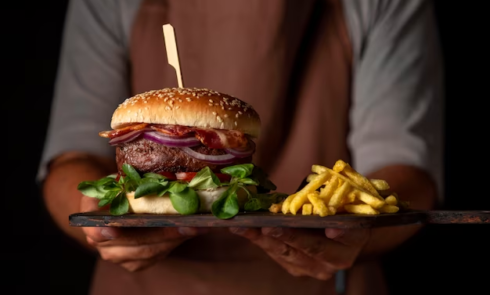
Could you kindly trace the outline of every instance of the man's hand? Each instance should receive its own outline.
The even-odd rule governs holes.
[[[87,243],[96,248],[102,259],[118,264],[131,272],[142,270],[149,267],[165,257],[175,248],[188,239],[208,231],[204,228],[121,228],[105,227],[101,228],[93,227],[84,227],[83,230],[86,236]],[[97,204],[97,200],[83,196],[81,202],[81,208],[83,212],[98,210]]]
[[[201,233],[201,229],[191,228],[139,228],[135,229],[127,228],[84,228],[88,244],[91,245],[97,249],[102,259],[118,264],[132,272],[144,269],[154,264],[165,257],[175,248],[188,239]]]
[[[339,270],[350,268],[353,264],[364,246],[368,241],[370,237],[370,229],[340,229],[330,228],[323,230],[283,228],[264,228],[260,229],[252,228],[229,228],[232,233],[245,237],[260,247],[273,259],[291,274],[294,276],[307,276],[322,280],[329,280]]]

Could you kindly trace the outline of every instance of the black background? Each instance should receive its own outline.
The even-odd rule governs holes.
[[[4,138],[2,153],[7,159],[7,164],[2,165],[2,186],[9,188],[3,196],[0,231],[2,270],[8,274],[0,276],[0,281],[5,288],[12,288],[10,294],[24,294],[37,291],[47,294],[86,294],[94,259],[64,237],[52,223],[44,210],[39,190],[34,181],[43,146],[49,114],[58,60],[63,24],[67,1],[50,1],[0,3],[2,39],[2,113],[8,117],[2,120],[7,133]],[[445,153],[446,197],[445,209],[490,209],[490,194],[488,190],[488,167],[486,138],[489,134],[486,128],[489,115],[484,103],[488,98],[489,46],[486,39],[488,35],[488,15],[483,6],[484,1],[471,2],[436,0],[436,9],[444,55],[446,76],[446,149]],[[391,294],[438,294],[462,292],[466,294],[488,290],[490,253],[487,240],[490,236],[490,226],[439,225],[427,227],[404,245],[384,257],[385,269],[390,285]]]

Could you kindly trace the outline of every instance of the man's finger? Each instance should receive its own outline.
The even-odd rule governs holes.
[[[325,236],[335,241],[347,246],[351,246],[356,247],[360,245],[364,245],[370,237],[370,229],[348,229],[326,228],[325,231]]]
[[[99,253],[102,259],[113,262],[118,264],[136,260],[141,260],[158,259],[164,257],[169,253],[176,247],[181,244],[182,241],[178,240],[174,241],[156,244],[137,246],[118,246],[99,248]]]
[[[315,267],[308,267],[306,268],[302,266],[287,262],[280,257],[270,256],[273,260],[281,266],[290,274],[296,277],[311,277],[320,280],[326,280],[331,279],[334,274],[335,273],[333,269],[326,268],[318,263],[315,264]]]
[[[205,233],[208,229],[204,228],[133,228],[95,227],[84,227],[83,230],[88,238],[89,238],[95,242],[101,247],[105,247],[117,245],[122,246],[131,246],[152,244],[179,239],[184,239]]]
[[[310,231],[301,229],[283,228],[263,228],[262,231],[265,235],[270,236],[279,240],[304,253],[309,256],[319,260],[336,269],[343,269],[350,268],[363,245],[364,244],[354,244],[347,246],[341,243],[328,238],[319,231]],[[346,237],[351,233],[347,230],[344,234],[344,240],[354,240],[358,238],[355,238]]]
[[[252,228],[230,228],[231,232],[242,236],[248,239],[260,247],[274,260],[286,269],[291,274],[295,276],[308,276],[323,280],[329,279],[335,270],[323,264],[308,256],[304,253],[279,240],[273,238],[262,234],[260,229]]]

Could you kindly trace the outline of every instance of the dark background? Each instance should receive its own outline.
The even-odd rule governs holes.
[[[39,190],[34,181],[43,146],[50,109],[66,6],[68,2],[51,0],[28,3],[23,1],[0,4],[2,39],[2,76],[3,92],[2,113],[7,115],[4,129],[8,128],[8,136],[4,137],[3,154],[7,159],[7,165],[3,165],[3,186],[8,188],[4,198],[1,220],[2,268],[8,275],[0,276],[0,284],[15,291],[9,294],[26,294],[27,290],[51,294],[86,294],[94,259],[64,237],[57,229],[45,213]],[[444,55],[446,76],[446,150],[445,154],[446,192],[444,209],[490,209],[490,195],[487,189],[488,168],[486,154],[488,147],[484,143],[488,132],[486,128],[488,115],[484,102],[488,97],[489,44],[485,42],[488,35],[488,17],[482,1],[472,3],[457,1],[435,0],[436,9]],[[391,294],[409,294],[480,293],[488,288],[490,257],[487,239],[490,235],[490,226],[431,225],[401,247],[384,257],[385,270],[390,283]]]

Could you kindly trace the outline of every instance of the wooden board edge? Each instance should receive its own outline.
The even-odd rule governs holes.
[[[177,227],[181,226],[198,227],[279,227],[302,228],[368,228],[405,225],[414,224],[423,224],[426,220],[426,215],[422,212],[408,212],[401,215],[401,213],[376,215],[339,215],[323,217],[313,216],[297,216],[278,214],[240,214],[228,220],[221,220],[209,214],[187,216],[173,215],[132,215],[114,216],[88,213],[71,214],[69,218],[70,226],[79,227]]]

